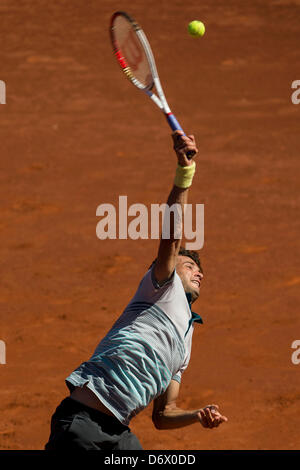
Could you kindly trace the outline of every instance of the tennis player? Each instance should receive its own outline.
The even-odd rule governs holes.
[[[71,393],[60,403],[52,417],[50,437],[45,450],[131,450],[142,449],[140,442],[128,427],[132,418],[153,401],[152,421],[157,429],[172,429],[198,423],[207,428],[215,428],[228,419],[220,413],[217,405],[210,405],[193,410],[185,410],[178,408],[176,404],[180,388],[181,376],[190,361],[192,337],[195,323],[202,323],[202,318],[191,310],[192,304],[198,299],[203,273],[197,252],[188,251],[180,247],[182,241],[174,235],[174,215],[170,225],[170,235],[168,239],[161,238],[157,257],[142,279],[135,294],[122,314],[99,344],[91,358],[83,363],[66,378],[66,383]],[[186,136],[179,130],[172,134],[174,148],[178,161],[174,185],[166,202],[170,206],[177,203],[182,209],[187,200],[188,193],[195,171],[195,161],[186,157],[187,152],[192,151],[197,152],[194,136]]]

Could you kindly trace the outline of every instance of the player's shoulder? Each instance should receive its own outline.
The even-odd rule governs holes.
[[[167,295],[171,295],[182,290],[182,284],[180,279],[175,269],[169,279],[166,279],[163,283],[159,283],[155,278],[154,269],[154,265],[147,270],[140,282],[135,295],[135,299],[139,298],[140,299],[147,298],[155,303],[158,299]]]

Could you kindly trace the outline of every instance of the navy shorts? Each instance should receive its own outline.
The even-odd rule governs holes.
[[[49,440],[45,446],[45,450],[50,451],[96,450],[142,450],[142,447],[137,437],[130,431],[129,427],[125,426],[116,418],[89,407],[76,401],[69,397],[66,397],[57,408],[51,419],[51,432]]]

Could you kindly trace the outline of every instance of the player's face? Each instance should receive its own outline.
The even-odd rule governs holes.
[[[180,278],[182,282],[184,289],[186,293],[190,293],[192,296],[192,303],[199,297],[201,283],[203,278],[203,274],[200,270],[198,266],[190,257],[184,256],[179,255],[177,259],[176,266],[176,271]]]

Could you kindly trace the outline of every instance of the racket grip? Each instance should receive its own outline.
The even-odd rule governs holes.
[[[182,128],[178,122],[176,118],[173,113],[169,113],[165,115],[170,126],[173,131],[179,130],[184,132]],[[185,133],[184,134],[185,136]]]
[[[166,113],[166,118],[168,122],[168,123],[173,131],[179,130],[183,132],[185,137],[185,135],[186,135],[177,120],[173,113],[168,113],[167,115]],[[195,152],[193,151],[189,151],[186,155],[188,159],[191,159],[195,154]]]

